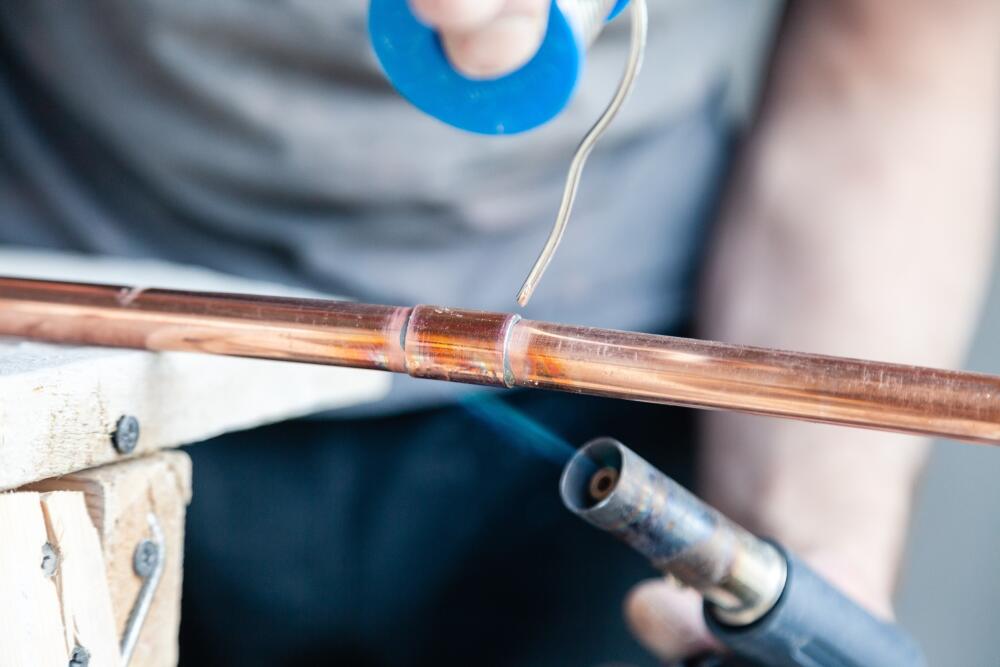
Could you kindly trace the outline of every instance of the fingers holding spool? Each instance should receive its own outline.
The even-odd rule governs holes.
[[[446,55],[456,70],[471,79],[490,79],[502,76],[516,70],[528,62],[538,50],[544,38],[548,21],[550,0],[410,0],[414,12],[424,21],[439,30]]]
[[[414,105],[443,122],[468,131],[488,135],[512,135],[534,129],[554,118],[568,104],[580,78],[590,32],[574,12],[567,13],[552,0],[502,0],[498,11],[495,0],[466,0],[370,0],[368,25],[374,51],[394,88]]]
[[[466,31],[481,28],[495,18],[508,3],[507,0],[408,0],[412,10],[419,19],[428,25],[442,31]]]

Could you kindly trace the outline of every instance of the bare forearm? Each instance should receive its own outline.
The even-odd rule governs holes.
[[[809,2],[795,4],[786,27],[762,113],[735,180],[704,291],[702,333],[707,337],[745,343],[946,367],[959,365],[975,322],[990,261],[995,214],[1000,115],[1000,19],[994,2],[915,3],[885,2]],[[911,437],[714,414],[708,421],[703,473],[707,494],[732,512],[752,507],[743,518],[763,531],[777,532],[803,551],[844,534],[842,559],[855,569],[843,583],[859,595],[888,584],[902,545],[910,495],[927,447]],[[864,558],[863,545],[891,555],[883,563]]]

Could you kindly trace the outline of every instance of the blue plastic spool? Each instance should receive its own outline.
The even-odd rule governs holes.
[[[407,0],[371,0],[369,12],[369,31],[374,50],[390,82],[407,100],[426,113],[457,128],[487,135],[515,134],[536,128],[558,115],[570,101],[579,79],[585,57],[586,44],[553,0],[547,32],[538,53],[519,70],[498,79],[486,80],[469,79],[453,69],[446,57],[437,34],[418,20],[409,9]],[[614,19],[627,5],[629,0],[619,0],[607,20]]]

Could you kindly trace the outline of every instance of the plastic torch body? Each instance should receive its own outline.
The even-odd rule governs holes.
[[[560,491],[567,507],[592,524],[622,539],[651,562],[657,569],[699,592],[705,600],[704,615],[713,634],[737,655],[764,665],[818,667],[917,667],[925,664],[918,646],[896,625],[880,620],[843,595],[782,546],[759,538],[728,519],[614,439],[602,438],[582,447],[564,468]]]

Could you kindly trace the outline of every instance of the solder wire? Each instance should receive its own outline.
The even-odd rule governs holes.
[[[616,92],[609,105],[578,146],[570,165],[559,210],[553,227],[540,254],[536,260],[516,297],[517,303],[522,307],[526,306],[553,257],[563,237],[571,215],[585,164],[596,143],[604,133],[621,109],[633,90],[635,81],[641,69],[646,47],[648,27],[648,14],[645,0],[631,0],[631,39],[630,52],[624,73]]]

